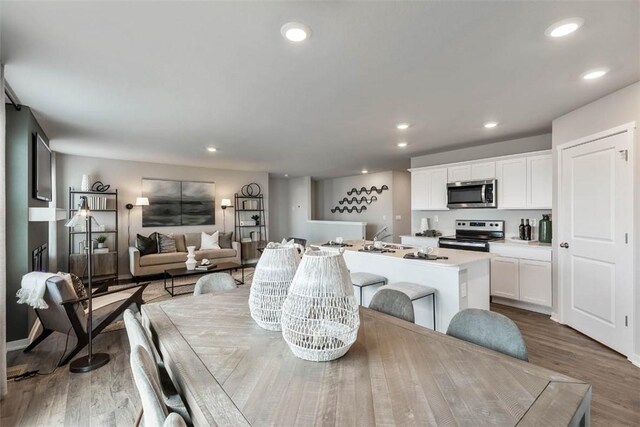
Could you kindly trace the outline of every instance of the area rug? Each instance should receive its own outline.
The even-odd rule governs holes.
[[[174,284],[176,296],[172,297],[164,288],[164,279],[151,280],[143,293],[143,299],[145,304],[153,303],[188,296],[192,296],[195,283],[200,276],[184,277],[176,278]],[[249,287],[253,278],[254,268],[246,268],[244,271],[244,284],[239,284],[238,287]],[[114,322],[103,330],[106,332],[124,329],[124,321],[120,320]],[[108,287],[110,291],[116,290],[132,286],[132,282]],[[231,275],[237,280],[242,280],[242,272],[238,271]],[[141,283],[145,283],[144,279]]]

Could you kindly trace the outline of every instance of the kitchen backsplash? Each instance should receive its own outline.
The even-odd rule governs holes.
[[[429,218],[430,227],[440,231],[445,235],[450,235],[454,233],[455,229],[455,221],[459,219],[468,220],[501,220],[505,221],[505,232],[507,237],[518,235],[518,228],[521,218],[534,220],[533,224],[532,236],[537,240],[538,223],[542,218],[542,214],[550,214],[551,210],[508,210],[486,209],[456,209],[458,210],[440,211],[412,211],[412,235],[421,230],[420,229],[421,218]],[[437,215],[438,221],[434,221]],[[551,217],[552,222],[555,219]]]

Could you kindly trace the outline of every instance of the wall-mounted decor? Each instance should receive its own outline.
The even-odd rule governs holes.
[[[93,183],[91,187],[91,191],[98,192],[106,192],[110,189],[110,185],[106,185],[104,184],[100,181],[97,181]]]
[[[384,190],[388,190],[389,189],[387,185],[381,185],[383,186],[379,189],[375,186],[371,186],[369,190],[365,187],[361,187],[358,191],[355,187],[348,191],[347,194],[349,196],[353,195],[354,193],[357,195],[361,195],[363,192],[369,195],[374,192],[378,193],[376,194],[381,194]]]
[[[351,204],[356,203],[361,204],[365,203],[370,204],[376,201],[377,201],[377,197],[375,195],[368,199],[367,200],[366,196],[363,196],[359,199],[355,196],[350,199],[346,197],[345,197],[337,203],[342,205],[345,203]]]
[[[34,132],[33,137],[33,197],[36,199],[46,201],[52,201],[52,177],[51,152],[46,143],[40,135]]]
[[[150,179],[142,178],[142,195],[149,199],[149,206],[142,206],[142,227],[205,225],[215,225],[215,183]]]
[[[242,196],[247,197],[257,197],[261,195],[261,188],[259,184],[255,183],[251,183],[246,185],[245,185],[241,188],[241,192]]]
[[[344,212],[351,213],[355,212],[357,213],[361,213],[366,210],[368,208],[364,205],[359,207],[357,206],[353,206],[349,207],[345,206],[341,207],[336,206],[336,207],[330,210],[333,213],[346,213]]]

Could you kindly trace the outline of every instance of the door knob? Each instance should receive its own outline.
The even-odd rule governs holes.
[[[562,248],[569,248],[569,244],[566,242],[564,242],[559,245]]]

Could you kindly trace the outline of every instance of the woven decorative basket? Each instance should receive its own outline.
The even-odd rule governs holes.
[[[338,252],[307,250],[295,275],[282,309],[282,332],[285,340],[296,357],[311,361],[328,361],[336,359],[344,355],[356,340],[360,321],[358,307],[354,294],[349,272],[343,256],[344,248]]]
[[[300,258],[297,247],[293,245],[273,243],[270,242],[263,251],[255,270],[250,290],[249,305],[251,315],[258,325],[267,330],[281,331],[281,310],[290,286],[300,262]]]

